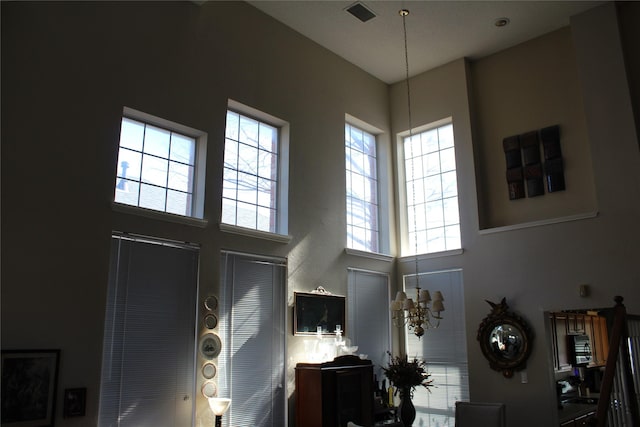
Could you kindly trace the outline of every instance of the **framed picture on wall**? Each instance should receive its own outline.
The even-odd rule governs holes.
[[[65,389],[64,394],[63,416],[66,418],[70,417],[85,416],[86,404],[86,388],[73,388]]]
[[[341,329],[344,337],[345,331],[345,297],[323,293],[306,293],[296,292],[294,295],[294,335],[316,335],[319,327],[323,335],[330,335],[334,334],[337,328]]]
[[[54,420],[60,350],[2,350],[1,409],[1,427],[44,427],[53,426]]]

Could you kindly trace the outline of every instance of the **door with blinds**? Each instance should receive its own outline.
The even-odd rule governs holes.
[[[222,351],[218,359],[218,396],[232,398],[230,409],[223,418],[224,426],[280,427],[286,425],[285,356],[286,265],[284,260],[232,253],[223,253],[221,263],[220,318],[219,325],[222,342]]]
[[[192,426],[194,417],[195,373],[194,369],[196,302],[198,287],[198,273],[199,251],[197,247],[149,239],[114,236],[112,240],[110,273],[105,321],[99,416],[99,427],[161,427]]]

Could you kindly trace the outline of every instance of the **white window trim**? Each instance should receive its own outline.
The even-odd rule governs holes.
[[[279,133],[278,150],[278,188],[276,205],[277,225],[275,233],[271,233],[244,227],[220,223],[221,231],[236,232],[232,230],[240,229],[235,234],[242,234],[255,237],[263,237],[263,235],[284,236],[288,237],[288,211],[289,177],[289,154],[290,126],[288,122],[264,112],[236,101],[228,98],[227,109],[240,114],[248,116],[278,128]],[[274,236],[271,240],[278,240]],[[244,232],[244,230],[250,230],[250,232]]]
[[[113,211],[125,214],[134,215],[156,220],[175,223],[195,226],[203,228],[208,225],[208,220],[159,211],[136,206],[116,202],[112,202],[111,206]]]
[[[369,133],[375,137],[376,149],[377,176],[378,186],[377,190],[378,194],[378,246],[379,252],[376,253],[348,248],[346,240],[346,229],[345,232],[345,246],[347,253],[366,255],[364,254],[377,254],[384,256],[391,253],[390,234],[390,226],[391,222],[390,211],[392,197],[390,193],[388,183],[392,182],[390,177],[388,165],[391,154],[387,144],[380,143],[384,131],[369,124],[345,112],[345,121],[346,123]],[[346,164],[343,169],[346,171]],[[346,204],[346,194],[344,198]],[[344,187],[346,192],[346,184]]]
[[[292,236],[273,233],[253,229],[245,227],[242,227],[224,223],[220,223],[220,231],[227,233],[256,238],[282,243],[288,243],[292,240]]]
[[[112,206],[114,210],[126,213],[139,215],[156,219],[202,226],[206,225],[206,220],[204,220],[204,209],[206,166],[207,133],[193,128],[148,114],[125,106],[122,117],[136,120],[187,136],[194,138],[196,142],[195,158],[194,167],[195,175],[193,191],[193,196],[194,204],[191,216],[181,215],[120,203],[113,201]]]
[[[433,258],[461,254],[464,248],[424,254],[416,254],[409,255],[413,250],[408,247],[409,237],[408,239],[407,208],[408,195],[406,193],[406,174],[405,167],[404,138],[414,135],[436,128],[453,123],[453,118],[450,116],[412,129],[400,132],[396,136],[397,171],[398,177],[398,213],[397,211],[400,242],[400,258],[411,257],[415,259],[416,255],[422,258]],[[454,135],[454,148],[457,158],[458,146],[455,141],[455,133]],[[462,224],[460,224],[460,229],[462,233]],[[456,175],[458,170],[456,165]],[[460,196],[458,193],[458,201]]]
[[[431,253],[423,253],[415,255],[410,255],[398,257],[398,261],[403,263],[414,262],[416,259],[420,261],[423,260],[446,257],[462,255],[464,253],[464,249],[453,249],[455,250],[450,250]]]
[[[373,259],[381,261],[389,262],[393,262],[395,258],[393,256],[376,252],[371,252],[348,248],[345,248],[345,253],[349,255],[357,256],[365,258]]]

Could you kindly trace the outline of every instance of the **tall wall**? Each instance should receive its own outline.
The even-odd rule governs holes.
[[[118,230],[201,244],[200,296],[218,293],[220,253],[222,249],[288,258],[289,292],[311,290],[321,284],[338,295],[347,293],[347,266],[391,273],[394,264],[345,255],[344,126],[345,112],[383,130],[382,144],[389,145],[388,86],[243,2],[207,2],[200,7],[192,2],[2,2],[2,348],[61,348],[60,388],[88,387],[87,417],[63,419],[60,398],[56,426],[95,425],[98,407],[102,338],[111,230]],[[120,119],[125,106],[208,132],[205,226],[177,224],[112,211]],[[219,228],[225,115],[229,98],[290,122],[289,244],[222,233]],[[213,425],[205,399],[197,394],[197,426]],[[289,352],[296,353],[302,343],[290,336]]]
[[[394,133],[407,129],[403,87],[396,85],[390,87],[242,2],[158,2],[68,3],[2,2],[2,348],[61,348],[60,388],[88,387],[87,417],[62,419],[59,399],[56,426],[96,425],[103,325],[111,230],[127,231],[201,244],[200,298],[218,291],[220,249],[286,257],[289,265],[288,293],[310,290],[321,284],[336,294],[347,294],[347,266],[395,274],[395,262],[345,255],[344,126],[345,112],[383,130],[380,142],[393,155]],[[614,294],[624,295],[631,312],[640,313],[637,270],[640,205],[639,155],[613,4],[574,18],[568,33],[553,34],[474,63],[460,59],[412,80],[415,126],[452,116],[457,147],[464,252],[459,255],[421,260],[421,266],[430,272],[453,267],[463,269],[471,399],[507,402],[509,426],[554,425],[553,390],[543,319],[544,310],[610,306]],[[501,143],[481,130],[508,129],[512,118],[477,113],[484,106],[495,109],[494,100],[478,97],[489,81],[499,85],[501,66],[489,75],[480,72],[498,62],[512,66],[524,55],[571,54],[563,74],[576,75],[579,83],[570,96],[553,98],[573,114],[583,105],[583,118],[574,119],[585,138],[583,170],[592,175],[591,186],[597,217],[536,227],[493,228],[478,219],[489,194],[499,199],[507,196],[502,182],[487,185],[479,156]],[[111,210],[116,164],[119,125],[123,105],[208,132],[207,179],[204,226],[169,223]],[[289,244],[221,233],[219,226],[225,108],[230,98],[278,117],[291,124]],[[532,326],[537,335],[525,385],[517,377],[509,380],[490,370],[474,339],[477,326],[490,310],[484,299],[498,300],[503,296]],[[202,396],[197,397],[197,426],[211,425],[210,413]],[[300,353],[303,343],[288,335],[288,361]],[[539,111],[527,112],[531,117],[515,130],[543,123]],[[590,283],[592,296],[585,300],[578,297],[577,284]],[[398,275],[411,270],[412,262],[398,262]],[[540,199],[542,214],[548,214],[549,194]],[[536,68],[521,71],[537,78]]]
[[[558,425],[549,338],[545,333],[544,311],[611,307],[614,295],[623,295],[629,312],[638,313],[640,309],[637,286],[640,274],[636,266],[640,253],[635,243],[640,236],[639,216],[640,210],[640,155],[625,67],[615,5],[607,4],[573,18],[569,27],[468,64],[466,74],[461,60],[411,79],[413,88],[420,98],[413,112],[413,124],[418,125],[453,115],[458,159],[458,175],[461,197],[463,254],[420,260],[421,270],[434,271],[455,268],[463,269],[466,326],[471,400],[506,402],[508,426],[530,427]],[[567,191],[524,200],[508,201],[502,138],[558,123],[564,131],[561,141],[566,167]],[[491,308],[484,300],[499,301],[505,296],[509,307],[529,321],[535,333],[533,351],[526,370],[527,382],[518,374],[509,379],[490,369],[475,338],[478,327]],[[406,130],[407,117],[402,83],[391,87],[392,131]],[[578,297],[579,284],[590,284],[591,294],[588,298]],[[412,262],[399,262],[399,275],[412,270]],[[623,19],[627,24],[639,21],[636,13]],[[466,86],[469,100],[456,90]],[[638,54],[627,49],[627,55],[636,58]],[[467,126],[472,129],[470,142]]]

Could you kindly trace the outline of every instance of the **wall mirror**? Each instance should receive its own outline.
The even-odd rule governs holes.
[[[509,378],[513,376],[514,372],[526,368],[526,362],[531,353],[533,334],[529,326],[521,317],[510,311],[504,297],[500,303],[495,303],[487,301],[492,308],[491,312],[481,323],[478,330],[477,337],[482,351],[492,369],[502,372],[505,377]]]

